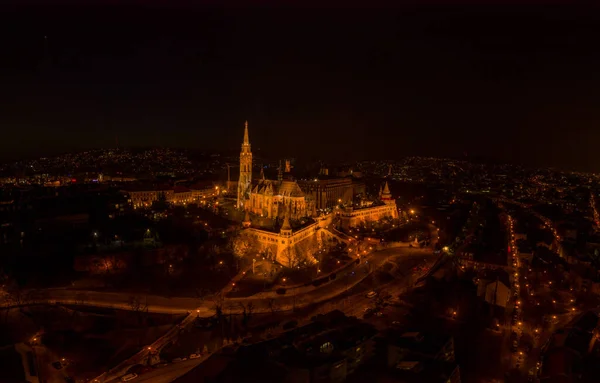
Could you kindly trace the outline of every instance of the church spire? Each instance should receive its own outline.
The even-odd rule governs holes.
[[[248,126],[248,122],[246,119],[245,124],[244,136],[243,145],[248,145],[250,144],[249,139]]]

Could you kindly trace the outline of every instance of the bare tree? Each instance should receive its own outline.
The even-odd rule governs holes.
[[[130,296],[128,304],[130,309],[134,312],[137,319],[138,325],[143,328],[147,324],[148,308],[147,297],[143,298],[140,296]],[[138,339],[138,345],[142,345],[144,337],[144,333],[140,331],[140,336]]]
[[[267,301],[268,306],[269,310],[274,317],[275,313],[279,311],[279,307],[276,302],[274,298],[272,298]]]
[[[298,253],[294,247],[292,246],[288,246],[290,247],[285,248],[282,253],[282,258],[284,261],[286,266],[290,268],[294,268],[298,266],[300,264],[301,258],[300,258]]]
[[[233,237],[231,241],[231,247],[234,254],[238,257],[243,258],[252,253],[257,253],[260,246],[258,240],[254,237],[250,235],[246,234],[240,234]]]
[[[129,307],[136,315],[138,319],[138,324],[143,325],[145,321],[148,312],[148,308],[147,297],[143,298],[140,296],[131,296],[128,303]]]
[[[223,316],[223,313],[224,299],[223,295],[219,293],[215,293],[217,294],[212,295],[211,299],[212,299],[214,307],[216,319],[217,321],[221,321]]]
[[[250,320],[254,311],[255,307],[253,303],[253,302],[250,301],[246,306],[247,311],[248,315],[248,320]]]

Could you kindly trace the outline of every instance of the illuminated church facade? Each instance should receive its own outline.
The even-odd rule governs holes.
[[[272,218],[283,218],[287,210],[289,213],[289,218],[294,219],[298,219],[302,217],[313,216],[316,214],[314,201],[304,193],[296,181],[280,179],[276,180],[266,180],[263,173],[262,178],[252,181],[252,158],[251,147],[249,139],[248,122],[245,123],[244,138],[241,148],[240,157],[240,174],[237,193],[237,206],[238,208],[263,217]]]

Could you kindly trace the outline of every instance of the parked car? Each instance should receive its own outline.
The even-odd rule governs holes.
[[[377,296],[377,292],[373,291],[371,291],[367,294],[366,295],[367,298],[372,298],[376,296]]]
[[[190,359],[196,359],[201,357],[202,355],[200,354],[194,353],[190,355],[189,358]]]
[[[138,375],[134,373],[130,373],[130,374],[125,375],[121,377],[121,381],[124,382],[130,381],[137,378],[138,376]]]
[[[188,360],[187,359],[187,357],[179,357],[174,359],[173,358],[172,363],[176,363],[184,361]]]

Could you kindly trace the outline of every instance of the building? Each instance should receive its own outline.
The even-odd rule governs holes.
[[[246,209],[252,213],[262,217],[273,218],[282,218],[286,208],[289,210],[290,218],[297,219],[313,215],[314,205],[311,199],[307,198],[304,193],[296,182],[288,180],[276,181],[267,180],[263,179],[258,181],[254,186],[246,202]]]
[[[260,179],[253,182],[252,177],[252,156],[248,130],[248,124],[246,120],[244,135],[244,140],[242,144],[240,156],[240,174],[238,183],[237,202],[237,207],[242,210],[247,210],[262,217],[273,218],[283,218],[285,212],[289,212],[289,218],[296,219],[314,215],[314,203],[311,198],[306,196],[296,181],[290,180],[284,180],[281,176],[276,180],[266,180],[264,176]],[[291,165],[286,161],[286,168],[291,169]]]
[[[256,382],[330,383],[343,381],[359,367],[373,356],[373,338],[377,332],[373,326],[353,317],[347,317],[341,312],[336,310],[325,315],[318,315],[312,323],[283,333],[278,337],[252,344],[241,345],[230,355],[217,354],[175,381],[176,383],[207,382],[215,383]]]
[[[394,200],[391,195],[387,181],[386,180],[385,187],[380,192],[379,201],[367,207],[361,207],[357,208],[350,206],[344,208],[339,214],[342,228],[347,229],[351,227],[357,227],[364,224],[386,218],[394,219],[398,218],[398,211]]]
[[[251,192],[252,174],[252,156],[251,147],[249,139],[248,126],[248,121],[245,122],[244,137],[241,148],[240,159],[240,172],[237,190],[237,207],[240,209],[244,209],[246,200],[249,196]]]
[[[388,329],[378,335],[375,339],[375,357],[362,369],[355,375],[350,377],[349,383],[371,381],[378,382],[417,383],[460,383],[461,379],[459,366],[455,363],[454,350],[454,342],[452,336],[446,334],[416,331],[402,331],[398,329]]]
[[[195,202],[193,193],[191,189],[181,185],[177,185],[173,187],[172,201],[168,201],[174,204],[181,204],[186,205],[184,204]]]
[[[197,184],[187,187],[180,185],[171,186],[155,185],[132,185],[121,190],[121,193],[130,197],[128,199],[134,209],[151,207],[154,202],[159,201],[162,197],[167,202],[177,205],[182,205],[190,203],[199,203],[208,198],[214,197],[218,192],[218,187],[215,188],[211,182],[210,186],[203,184]]]
[[[132,206],[134,209],[151,207],[153,203],[164,197],[167,202],[174,199],[174,191],[172,187],[166,186],[161,186],[149,185],[145,186],[141,185],[133,185],[120,191],[124,194],[128,194],[130,198]]]
[[[497,306],[506,309],[511,295],[511,282],[509,274],[504,269],[498,269],[494,270],[488,270],[487,274],[480,277],[478,281],[478,288],[477,295],[490,305]]]
[[[385,342],[387,350],[387,366],[393,368],[397,368],[398,364],[409,360],[432,359],[452,362],[455,360],[454,353],[454,342],[452,336],[445,334],[439,334],[420,332],[416,331],[410,332],[400,332],[393,330],[385,333]]]
[[[192,198],[197,201],[201,201],[215,196],[219,191],[219,187],[214,185],[212,181],[206,181],[202,182],[197,182],[189,186],[192,193]]]
[[[595,343],[599,334],[598,330],[600,322],[598,315],[595,312],[589,311],[582,314],[574,320],[565,328],[557,330],[542,349],[542,362],[539,374],[540,382],[546,383],[559,382],[575,382],[584,381],[594,381],[598,378],[591,379],[594,372],[588,371],[584,368],[584,359],[593,351]]]
[[[251,227],[251,219],[247,213],[243,223],[244,228],[239,236],[245,237],[250,241],[256,241],[258,250],[268,259],[274,260],[287,267],[295,267],[301,264],[310,264],[316,262],[312,255],[316,252],[323,237],[318,235],[322,227],[331,223],[331,214],[321,217],[315,222],[293,229],[289,220],[289,215],[285,215],[282,225],[278,231],[273,231]]]
[[[307,195],[311,196],[317,210],[325,210],[341,204],[348,204],[352,202],[354,191],[354,185],[352,177],[337,178],[321,176],[312,180],[306,180],[298,181],[298,185]]]

